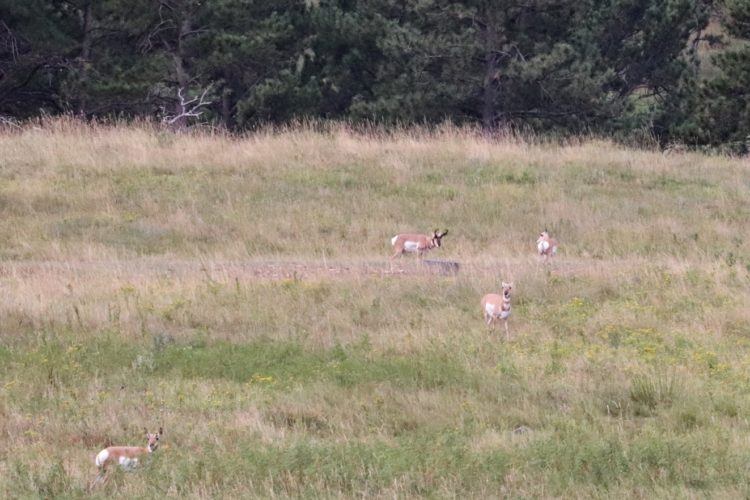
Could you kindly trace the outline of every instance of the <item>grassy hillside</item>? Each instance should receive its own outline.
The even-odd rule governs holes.
[[[86,496],[96,451],[109,444],[145,444],[141,428],[166,428],[161,449],[136,473],[117,472],[94,494],[128,497],[451,496],[749,496],[750,292],[750,165],[746,160],[629,150],[604,142],[538,144],[511,137],[490,142],[460,129],[365,136],[335,128],[323,133],[302,129],[237,139],[206,135],[174,135],[144,128],[90,127],[61,120],[0,135],[0,496]],[[427,231],[437,227],[451,230],[432,257],[461,261],[458,276],[426,274],[410,257],[388,264],[389,238],[398,231]],[[484,326],[478,301],[485,292],[497,291],[501,279],[515,281],[510,343]],[[561,252],[548,270],[534,258],[534,239],[545,226],[561,241]]]

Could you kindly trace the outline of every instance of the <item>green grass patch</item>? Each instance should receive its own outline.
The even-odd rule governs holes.
[[[293,342],[262,340],[241,345],[219,342],[208,345],[168,346],[155,356],[154,374],[169,377],[179,373],[180,377],[205,379],[220,378],[242,383],[262,379],[285,388],[322,380],[332,381],[341,386],[353,386],[374,383],[389,383],[397,387],[414,387],[430,389],[466,384],[471,379],[462,366],[445,354],[419,354],[408,356],[393,354],[374,354],[363,349],[338,347],[328,350],[313,350]]]

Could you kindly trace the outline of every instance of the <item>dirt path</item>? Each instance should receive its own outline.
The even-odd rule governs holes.
[[[161,258],[149,258],[103,261],[0,261],[0,278],[14,278],[18,279],[48,277],[62,278],[66,276],[80,279],[92,276],[125,279],[129,277],[154,278],[184,278],[200,276],[206,279],[220,281],[238,280],[331,279],[341,279],[427,275],[445,276],[486,274],[491,273],[512,274],[516,271],[522,273],[536,270],[541,271],[547,269],[554,274],[565,276],[605,271],[623,270],[644,263],[630,260],[605,261],[557,260],[549,267],[542,266],[534,257],[497,260],[489,260],[458,262],[442,260],[429,260],[421,261],[417,259],[338,261],[321,260],[293,261],[252,260],[248,261],[213,260],[173,260]]]
[[[86,275],[90,274],[107,275],[149,274],[157,276],[170,276],[175,277],[202,274],[212,278],[221,275],[246,278],[271,279],[306,279],[322,277],[389,276],[424,274],[456,274],[458,268],[455,262],[429,261],[422,263],[416,260],[392,263],[386,260],[382,261],[249,261],[133,259],[110,261],[8,261],[0,263],[0,277],[16,277],[20,278],[41,275],[58,275],[65,274]]]

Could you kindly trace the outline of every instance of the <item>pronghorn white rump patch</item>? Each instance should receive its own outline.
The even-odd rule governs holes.
[[[538,250],[541,254],[542,253],[546,252],[549,248],[550,244],[548,241],[544,240],[540,240],[537,244]]]
[[[105,463],[109,456],[109,452],[106,448],[98,453],[95,459],[95,466],[100,467]]]

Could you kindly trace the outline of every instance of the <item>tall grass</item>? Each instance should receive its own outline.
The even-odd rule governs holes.
[[[547,144],[510,136],[491,139],[461,129],[362,133],[339,127],[263,131],[240,138],[208,133],[173,135],[143,126],[106,126],[54,121],[0,134],[0,494],[7,497],[86,497],[96,451],[109,444],[141,444],[143,427],[166,427],[162,447],[135,473],[116,472],[97,496],[277,497],[298,496],[351,497],[747,496],[750,328],[748,229],[750,169],[746,159],[632,150],[594,139]],[[427,231],[437,226],[451,231],[433,257],[461,261],[458,276],[431,275],[407,258],[388,264],[389,238],[398,231]],[[510,342],[484,326],[478,304],[481,294],[497,290],[501,279],[515,280]],[[534,258],[534,239],[545,226],[562,242],[560,254],[548,269]]]

